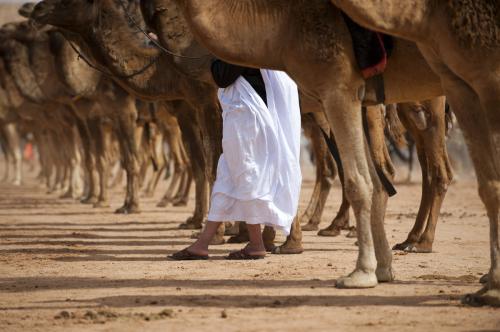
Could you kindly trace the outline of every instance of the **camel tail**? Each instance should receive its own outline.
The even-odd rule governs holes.
[[[406,131],[398,116],[397,111],[397,107],[394,103],[393,105],[386,105],[386,131],[390,138],[395,143],[398,148],[402,148],[408,145],[404,135]]]

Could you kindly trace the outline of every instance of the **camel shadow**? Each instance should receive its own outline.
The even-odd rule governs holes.
[[[5,228],[0,228],[0,232],[7,231],[50,231],[73,232],[153,232],[176,231],[180,229],[176,227],[154,228],[109,228],[104,227],[90,228],[69,228],[51,227],[47,228],[41,227],[9,227]],[[85,226],[83,223],[79,226]]]
[[[78,233],[75,232],[67,234],[45,234],[41,235],[21,234],[4,235],[0,235],[0,239],[91,239],[96,239],[137,240],[153,240],[158,239],[158,240],[187,238],[189,236],[173,235],[162,235],[148,236],[140,235],[142,236],[119,235],[103,235],[87,233]],[[22,242],[26,244],[31,242]]]
[[[8,278],[0,278],[0,291],[7,293],[13,293],[32,292],[54,290],[75,290],[96,289],[111,290],[115,289],[138,288],[142,289],[163,287],[163,288],[203,290],[230,289],[261,289],[265,288],[274,289],[302,288],[307,289],[333,289],[335,285],[335,280],[305,279],[286,280],[282,279],[169,279],[109,279],[86,277],[24,277]],[[441,286],[467,286],[474,285],[477,283],[468,283],[457,281],[438,281],[412,280],[410,281],[396,281],[386,286],[398,285]],[[193,262],[183,262],[167,261],[163,259],[165,263],[169,263],[180,265],[193,264]],[[451,294],[440,294],[434,296],[441,298],[449,298]],[[211,265],[210,261],[196,263]],[[402,296],[402,298],[407,298],[407,296]]]
[[[354,295],[302,295],[298,296],[290,295],[230,295],[205,294],[201,295],[121,295],[79,300],[75,299],[65,300],[64,305],[56,306],[62,301],[40,301],[41,306],[19,307],[0,307],[0,310],[29,310],[46,309],[45,305],[50,305],[50,309],[60,309],[64,310],[93,307],[121,308],[135,308],[147,306],[180,306],[194,308],[220,308],[224,309],[231,308],[249,309],[260,308],[274,308],[315,307],[350,307],[383,306],[418,307],[428,307],[433,308],[459,306],[458,296],[452,299],[456,303],[450,303],[450,297],[437,295],[419,296],[398,296]],[[182,289],[173,291],[182,294]]]
[[[17,225],[18,226],[53,226],[57,227],[62,226],[86,226],[90,227],[97,226],[127,226],[138,225],[136,226],[145,225],[166,225],[174,223],[182,223],[179,221],[129,221],[125,222],[114,222],[92,223],[80,223],[62,222],[58,223],[50,222],[49,223],[43,222],[22,223]],[[7,227],[12,226],[11,224],[0,224],[0,227]]]

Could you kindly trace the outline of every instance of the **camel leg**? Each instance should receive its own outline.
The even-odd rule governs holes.
[[[172,124],[168,127],[168,131],[166,134],[167,141],[170,149],[170,155],[173,162],[173,174],[166,192],[159,203],[156,205],[159,207],[164,207],[175,200],[175,203],[179,206],[185,202],[187,205],[187,198],[186,196],[185,201],[180,201],[180,196],[184,193],[187,179],[188,180],[189,175],[185,172],[188,172],[186,165],[187,159],[187,155],[182,140],[182,134],[178,126]],[[176,187],[178,191],[174,197],[173,193]]]
[[[157,169],[154,173],[149,182],[146,191],[146,196],[151,197],[153,196],[156,188],[165,168],[166,162],[164,153],[163,148],[164,137],[163,132],[157,129],[154,136],[152,150],[154,154],[154,158],[157,164]]]
[[[425,102],[425,106],[430,115],[427,129],[422,131],[413,126],[409,126],[409,130],[415,138],[419,153],[424,155],[421,161],[421,165],[423,174],[423,184],[421,208],[417,216],[417,220],[414,227],[410,233],[406,242],[406,247],[402,249],[413,252],[431,252],[434,238],[435,230],[441,206],[445,196],[448,186],[452,179],[452,172],[446,149],[445,138],[446,129],[445,112],[445,98],[439,98],[435,100]]]
[[[310,133],[311,144],[316,157],[316,180],[314,189],[310,201],[306,210],[300,219],[300,223],[306,222],[306,224],[302,226],[302,231],[312,231],[317,230],[320,223],[325,204],[332,185],[332,182],[335,176],[331,164],[332,164],[331,157],[328,153],[326,144],[320,130],[315,126]]]
[[[108,191],[107,180],[109,176],[109,162],[106,154],[107,150],[106,142],[108,141],[105,136],[106,135],[104,126],[101,118],[93,119],[93,126],[95,129],[96,158],[97,162],[97,168],[99,176],[99,185],[100,191],[99,195],[98,200],[93,206],[94,208],[101,207],[110,207]]]
[[[384,133],[385,123],[381,106],[368,107],[366,114],[366,124],[368,133],[371,142],[370,146],[372,159],[379,168],[383,170],[387,177],[393,179],[395,171],[394,167],[390,159],[385,142],[385,137]],[[318,236],[325,236],[334,237],[340,235],[341,230],[350,230],[348,237],[356,237],[356,228],[349,229],[349,211],[350,205],[347,199],[345,189],[345,184],[343,170],[339,168],[339,176],[342,186],[342,203],[336,216],[328,227],[319,231]],[[385,203],[380,202],[382,208],[385,212]],[[385,191],[380,194],[386,195]]]
[[[72,164],[72,198],[75,199],[81,195],[83,191],[83,185],[81,176],[81,166],[82,158],[80,152],[80,147],[78,143],[76,127],[72,128],[74,138],[73,143],[72,149],[73,154],[73,158],[71,162]]]
[[[86,197],[82,198],[81,202],[85,204],[88,203],[94,204],[93,203],[97,202],[97,195],[96,190],[97,188],[96,179],[94,175],[94,160],[92,154],[92,146],[90,133],[86,124],[85,121],[77,117],[76,116],[75,120],[78,131],[80,135],[81,140],[84,153],[84,158],[87,175],[87,183],[86,183],[88,187]]]
[[[249,236],[248,229],[245,222],[238,222],[238,234],[230,237],[227,242],[228,243],[245,243],[249,241]]]
[[[190,108],[181,113],[178,119],[181,128],[183,140],[186,145],[188,154],[191,161],[192,168],[195,184],[195,210],[193,216],[189,218],[186,222],[180,225],[180,228],[185,229],[201,229],[203,221],[208,211],[208,183],[206,179],[205,166],[205,160],[201,140],[196,124],[185,113],[194,111]]]
[[[267,226],[265,226],[262,234],[264,245],[266,249],[267,252],[272,252],[275,250],[276,246],[274,245],[274,241],[276,234],[276,232],[274,228]]]
[[[280,246],[275,247],[272,252],[274,254],[300,254],[303,252],[302,239],[302,233],[300,225],[299,218],[296,216],[293,221],[291,227],[290,233],[287,237],[285,242]]]
[[[193,175],[191,169],[188,164],[181,167],[181,180],[179,184],[177,192],[172,199],[173,206],[186,206],[188,202],[189,191],[193,180]]]
[[[123,206],[116,210],[115,213],[120,214],[140,213],[140,208],[138,192],[139,192],[139,162],[137,142],[136,132],[137,126],[136,128],[137,111],[134,100],[130,95],[125,97],[121,97],[123,105],[121,109],[123,113],[120,113],[118,117],[119,135],[118,134],[120,147],[127,179],[126,196]]]
[[[500,140],[496,140],[495,136],[500,138],[500,122],[498,116],[500,102],[498,98],[500,91],[496,91],[497,95],[496,103],[488,106],[483,103],[483,110],[479,106],[479,97],[466,85],[456,78],[450,81],[445,81],[445,88],[450,104],[456,115],[469,148],[471,157],[476,168],[479,191],[479,196],[485,205],[490,225],[490,241],[491,267],[489,271],[487,283],[481,290],[474,294],[469,294],[463,299],[464,303],[472,305],[487,305],[500,306],[500,248],[499,235],[500,183]],[[480,116],[485,112],[487,116]]]
[[[421,167],[422,177],[422,184],[420,205],[414,225],[409,233],[407,238],[404,242],[396,244],[393,248],[393,250],[402,250],[406,251],[415,246],[418,242],[421,235],[424,231],[429,214],[432,198],[433,190],[429,172],[429,169],[427,159],[427,154],[425,150],[424,145],[419,134],[415,139],[417,155]]]
[[[392,252],[386,237],[384,225],[385,215],[388,199],[388,195],[382,184],[373,164],[370,168],[370,173],[374,185],[373,189],[370,224],[371,224],[377,264],[376,274],[378,282],[389,282],[395,279],[392,268]],[[383,106],[379,105],[366,108],[365,124],[370,142],[370,150],[367,157],[370,164],[371,162],[382,171],[388,179],[393,180],[395,173],[395,169],[390,158],[385,141],[385,136],[384,131],[385,127],[384,110]]]
[[[21,145],[19,134],[16,126],[14,123],[10,123],[4,126],[5,130],[5,134],[7,139],[7,144],[9,145],[9,149],[12,151],[14,170],[15,177],[12,183],[17,186],[21,185],[22,181],[22,157],[20,143]]]
[[[361,105],[353,101],[350,92],[337,89],[338,91],[326,101],[325,110],[332,128],[342,160],[344,173],[347,198],[352,205],[357,224],[359,252],[355,270],[350,275],[337,279],[337,287],[344,288],[362,288],[373,287],[377,285],[377,277],[375,273],[377,267],[371,226],[370,225],[371,207],[373,188],[373,184],[370,173],[362,126]]]
[[[5,164],[4,173],[1,182],[7,182],[9,178],[9,171],[11,155],[11,152],[9,151],[7,139],[6,139],[4,130],[4,126],[3,124],[0,128],[0,137],[1,147],[4,153]]]
[[[62,199],[70,198],[74,198],[75,189],[74,186],[74,180],[76,168],[77,167],[75,154],[76,152],[75,148],[76,144],[75,134],[73,130],[73,126],[70,124],[65,130],[65,145],[64,143],[65,156],[67,160],[69,176],[68,186],[65,192],[59,197]]]
[[[339,170],[339,177],[342,187],[342,199],[341,204],[337,213],[333,220],[329,226],[319,231],[318,236],[333,237],[340,235],[341,230],[345,230],[349,229],[349,214],[350,204],[347,198],[345,190],[343,171]]]

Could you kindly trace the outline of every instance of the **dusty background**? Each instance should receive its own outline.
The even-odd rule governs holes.
[[[17,2],[19,3],[4,1],[0,1],[0,25],[5,23],[19,20],[23,19],[22,17],[17,14],[17,10],[23,2]]]
[[[342,236],[335,238],[320,238],[310,231],[304,235],[305,254],[292,256],[270,256],[258,262],[236,262],[223,260],[222,256],[239,245],[228,245],[213,247],[211,260],[207,262],[175,262],[166,260],[165,256],[190,244],[191,231],[178,230],[177,225],[189,216],[193,205],[192,199],[186,208],[156,208],[155,203],[162,194],[160,189],[154,199],[143,199],[143,214],[126,216],[111,213],[122,202],[122,190],[113,193],[112,209],[94,209],[71,200],[58,199],[56,194],[47,195],[33,179],[35,174],[29,174],[25,186],[18,188],[0,184],[0,331],[201,331],[362,331],[366,330],[409,331],[500,331],[500,311],[492,308],[471,308],[460,305],[460,297],[479,288],[478,279],[489,267],[487,219],[477,196],[474,182],[463,180],[452,185],[444,205],[435,243],[435,252],[431,254],[394,254],[397,281],[366,290],[341,290],[334,288],[335,278],[350,272],[354,265],[357,250],[352,240]],[[417,183],[412,185],[398,185],[399,194],[390,200],[386,222],[389,241],[393,244],[404,239],[412,224],[419,204],[420,187]],[[333,216],[340,200],[340,192],[337,184],[329,202],[324,224]],[[302,209],[311,192],[312,183],[306,180],[302,194]]]

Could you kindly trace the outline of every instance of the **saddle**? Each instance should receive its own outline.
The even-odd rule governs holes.
[[[375,98],[374,103],[382,103],[385,99],[385,95],[383,85],[383,80],[381,74],[384,72],[387,65],[387,60],[390,56],[394,46],[393,37],[367,29],[361,26],[348,17],[345,13],[342,13],[344,19],[351,35],[353,45],[354,55],[363,77],[367,82],[366,87],[367,93],[374,92]]]
[[[387,60],[391,53],[393,48],[393,40],[391,36],[376,32],[365,28],[361,26],[348,17],[344,12],[343,16],[349,31],[352,39],[355,57],[358,65],[364,78],[366,79],[383,73],[387,64]]]

